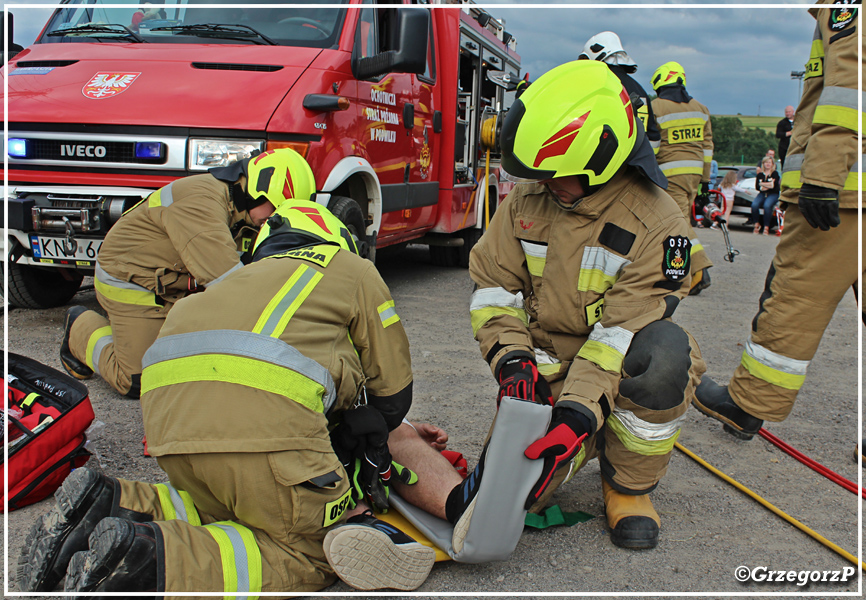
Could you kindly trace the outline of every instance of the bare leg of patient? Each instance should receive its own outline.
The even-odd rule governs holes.
[[[409,486],[398,483],[396,487],[401,497],[413,505],[441,519],[445,519],[445,504],[451,490],[464,481],[446,458],[424,441],[412,427],[404,423],[390,433],[388,445],[394,461],[414,471],[418,476],[418,481],[413,485]]]

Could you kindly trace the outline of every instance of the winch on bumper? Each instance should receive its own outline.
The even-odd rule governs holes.
[[[11,187],[8,199],[8,235],[5,259],[9,269],[8,301],[13,306],[24,308],[47,308],[66,304],[78,290],[84,276],[92,274],[99,249],[108,230],[125,212],[146,197],[153,190],[134,188],[100,188],[96,191],[78,187]]]

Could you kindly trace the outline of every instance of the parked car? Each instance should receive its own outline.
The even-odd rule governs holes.
[[[717,182],[717,188],[728,171],[732,170],[736,172],[737,185],[746,191],[744,192],[735,191],[734,206],[731,213],[732,219],[734,215],[743,216],[748,219],[751,214],[751,205],[758,192],[756,188],[756,176],[757,168],[754,166],[720,166]]]

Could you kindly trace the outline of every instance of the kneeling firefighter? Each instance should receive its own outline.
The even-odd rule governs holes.
[[[196,290],[214,287],[242,265],[241,256],[252,241],[255,231],[274,210],[289,198],[307,200],[317,190],[313,173],[303,157],[292,149],[278,149],[175,181],[156,191],[124,214],[108,233],[98,255],[95,276],[96,297],[107,314],[107,318],[82,306],[71,306],[66,313],[60,360],[65,369],[77,379],[87,379],[96,372],[121,394],[135,400],[140,396],[141,358],[155,340],[167,315],[177,302]]]
[[[172,309],[155,343],[143,357],[141,404],[149,449],[169,478],[166,484],[123,481],[80,468],[65,482],[52,514],[36,524],[22,552],[18,583],[23,590],[49,591],[66,575],[67,591],[225,592],[229,596],[320,590],[336,580],[322,544],[329,527],[343,521],[352,502],[351,484],[360,474],[347,472],[333,450],[329,427],[349,423],[349,416],[363,411],[366,430],[381,438],[374,454],[371,439],[364,449],[380,461],[368,488],[383,484],[377,478],[391,466],[387,446],[388,432],[398,427],[412,403],[412,378],[408,341],[388,289],[372,263],[358,256],[353,236],[327,209],[308,201],[288,201],[268,219],[257,239],[251,264],[233,272],[206,293],[192,295]],[[368,528],[351,549],[370,542],[384,558],[380,570],[396,559],[395,568],[378,581],[394,587],[386,575],[402,575],[401,552],[419,571],[416,587],[431,569],[435,553],[411,540],[383,532],[374,518],[364,518],[351,529]],[[353,409],[361,397],[366,404]]]
[[[576,61],[558,67],[540,77],[510,109],[502,127],[503,169],[529,182],[516,185],[492,219],[490,227],[470,255],[470,274],[476,285],[470,304],[472,331],[500,386],[499,398],[510,396],[554,405],[548,434],[525,450],[526,457],[544,461],[544,471],[525,503],[530,512],[541,512],[556,488],[594,457],[600,458],[606,513],[613,543],[628,548],[653,548],[658,542],[660,520],[649,498],[664,474],[685,413],[705,366],[694,338],[670,320],[679,302],[689,292],[690,227],[679,207],[662,188],[663,180],[620,80],[602,62]],[[473,489],[451,499],[451,518],[472,509]],[[468,478],[462,487],[473,488],[480,477]]]

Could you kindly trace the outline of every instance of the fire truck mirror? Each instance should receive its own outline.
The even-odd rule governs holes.
[[[390,41],[385,51],[365,58],[355,58],[352,62],[353,75],[361,80],[369,80],[388,73],[405,73],[424,74],[427,64],[428,37],[430,16],[428,9],[418,8],[387,9],[385,16],[385,30],[390,30],[391,34],[384,37]]]

